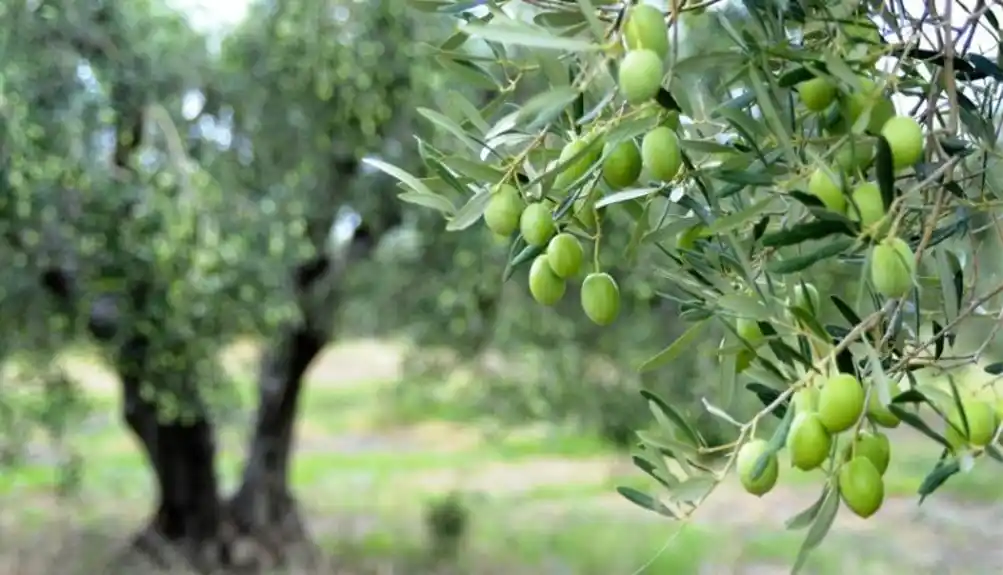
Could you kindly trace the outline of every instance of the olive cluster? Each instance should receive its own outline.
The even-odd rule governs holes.
[[[891,462],[892,444],[881,428],[897,428],[902,420],[880,400],[881,395],[893,396],[894,388],[889,384],[888,394],[881,394],[874,383],[869,390],[855,376],[845,373],[836,373],[822,381],[813,380],[793,394],[789,409],[795,410],[784,443],[791,465],[803,471],[813,471],[830,462],[829,472],[845,505],[861,518],[869,517],[879,510],[884,500],[884,476]],[[994,439],[999,423],[999,416],[994,406],[978,398],[969,397],[943,411],[947,412],[944,436],[954,452],[984,448]],[[761,496],[771,491],[778,481],[780,470],[778,450],[772,449],[765,439],[755,438],[743,444],[736,455],[736,469],[743,487],[751,494]],[[820,303],[817,289],[811,283],[795,286],[792,306],[817,310]],[[765,338],[757,323],[740,318],[736,323],[737,334],[756,348],[764,342]]]
[[[860,91],[847,96],[840,96],[833,81],[826,77],[816,77],[797,85],[801,101],[811,113],[824,113],[836,105],[836,120],[827,129],[834,136],[845,136],[845,143],[835,152],[833,165],[816,167],[808,179],[808,191],[819,199],[827,209],[846,215],[860,224],[862,234],[876,240],[871,257],[871,278],[876,291],[887,297],[900,298],[908,293],[913,283],[914,270],[914,254],[903,240],[895,236],[892,218],[888,216],[879,186],[876,182],[867,179],[867,174],[876,159],[875,137],[879,135],[887,141],[894,169],[901,170],[914,165],[922,159],[924,150],[922,130],[914,118],[896,115],[892,101],[884,96],[875,82],[871,78],[857,77]]]
[[[562,299],[566,291],[567,281],[579,275],[584,263],[585,253],[576,229],[588,234],[600,226],[602,213],[595,205],[601,191],[597,188],[581,195],[561,221],[555,219],[553,207],[544,200],[529,203],[515,186],[503,184],[494,189],[484,214],[485,225],[496,235],[508,236],[518,231],[528,245],[545,249],[532,263],[529,272],[529,290],[534,299],[542,305],[553,306]],[[635,185],[642,179],[663,183],[672,182],[679,174],[683,165],[679,139],[671,122],[665,122],[644,134],[639,145],[633,138],[604,143],[600,134],[591,132],[569,142],[563,148],[555,164],[562,166],[554,181],[556,191],[566,191],[592,171],[595,164],[601,160],[601,177],[608,189],[619,190]],[[619,88],[627,104],[639,107],[652,101],[661,87],[664,76],[664,60],[669,48],[664,15],[651,5],[637,5],[631,9],[624,22],[621,35],[626,51],[619,68]],[[596,324],[609,325],[618,317],[620,305],[619,285],[610,274],[596,269],[585,277],[581,285],[581,305],[586,315]]]

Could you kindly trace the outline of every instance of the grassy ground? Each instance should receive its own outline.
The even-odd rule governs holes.
[[[613,574],[786,573],[805,533],[783,531],[783,521],[813,502],[819,488],[819,476],[785,470],[780,488],[761,499],[746,496],[730,482],[720,487],[692,522],[682,527],[632,507],[611,492],[618,483],[649,487],[622,457],[608,451],[599,440],[552,428],[521,429],[499,434],[460,417],[446,407],[399,425],[389,416],[380,392],[398,377],[399,355],[393,346],[364,342],[331,349],[312,370],[299,431],[299,451],[294,472],[295,487],[309,513],[313,534],[338,562],[338,573],[417,573],[427,545],[422,516],[426,502],[456,489],[463,492],[472,509],[473,523],[459,564],[451,572],[481,574],[505,573],[609,575]],[[41,443],[33,449],[35,462],[0,476],[0,571],[27,572],[27,560],[35,559],[37,574],[76,566],[81,572],[100,570],[101,561],[121,545],[121,537],[142,523],[150,507],[151,482],[134,442],[118,423],[114,382],[90,362],[71,357],[73,374],[85,383],[97,408],[73,443],[87,459],[79,493],[67,498],[54,498],[52,487],[57,477],[50,448]],[[979,573],[995,571],[1003,561],[999,469],[982,460],[971,473],[956,477],[924,507],[916,507],[915,491],[937,456],[931,446],[904,432],[896,434],[892,466],[887,475],[889,498],[879,515],[866,522],[842,513],[830,535],[808,565],[808,573],[877,573],[899,568],[921,573]],[[243,449],[238,428],[224,433],[221,472],[233,483]],[[227,360],[235,374],[246,376],[254,354],[251,348],[234,348]]]

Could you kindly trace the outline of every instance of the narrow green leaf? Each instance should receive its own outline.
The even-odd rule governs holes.
[[[472,161],[458,156],[450,156],[441,158],[441,162],[451,170],[475,182],[487,184],[493,184],[499,182],[504,176],[504,172],[485,163]]]
[[[687,479],[675,487],[670,492],[673,500],[691,503],[699,500],[708,494],[715,486],[716,482],[713,478],[704,476],[697,476]]]
[[[785,445],[794,417],[796,409],[794,409],[792,405],[788,404],[788,407],[783,418],[768,442],[767,448],[757,461],[753,469],[752,474],[753,479],[759,478],[766,469],[770,457],[775,456]]]
[[[418,194],[436,196],[433,192],[416,177],[402,169],[389,163],[373,158],[366,158],[361,161],[366,164],[387,174],[393,177]]]
[[[882,136],[878,136],[876,144],[875,172],[885,209],[887,212],[895,198],[894,177],[894,168],[891,150],[887,140]]]
[[[457,208],[446,198],[440,195],[431,193],[411,192],[405,192],[398,195],[398,199],[407,203],[429,208],[434,209],[447,215],[453,214]]]
[[[887,406],[898,418],[911,427],[937,442],[946,448],[951,449],[950,445],[945,438],[935,431],[930,428],[920,417],[913,413],[907,411],[898,404],[893,402]]]
[[[692,443],[693,445],[702,446],[704,443],[698,432],[686,421],[685,417],[668,404],[666,401],[650,390],[643,389],[639,392],[646,400],[650,402],[670,420],[675,426],[679,428]]]
[[[579,97],[580,91],[570,86],[562,86],[557,88],[537,94],[524,103],[517,116],[517,121],[520,125],[525,124],[528,131],[534,131],[548,124],[556,118],[573,102]]]
[[[491,193],[489,188],[484,188],[471,197],[456,213],[449,221],[446,226],[447,231],[460,231],[468,228],[479,220],[483,214],[491,197]]]
[[[517,268],[531,261],[543,251],[543,248],[539,246],[527,245],[508,263],[503,273],[503,282],[508,280]]]
[[[755,394],[764,407],[768,407],[774,403],[781,394],[780,391],[757,382],[747,383],[745,388]],[[786,416],[789,400],[786,400],[778,405],[771,413],[782,420]]]
[[[853,230],[841,221],[829,220],[822,221],[811,221],[798,224],[786,229],[764,235],[761,242],[764,247],[780,247],[796,245],[806,241],[821,239],[835,234],[854,235]]]
[[[705,319],[692,325],[671,344],[660,352],[647,360],[639,366],[638,371],[644,373],[662,367],[670,363],[689,350],[691,345],[701,336],[704,329],[708,323],[708,319]]]
[[[797,272],[808,268],[820,261],[834,257],[841,254],[853,246],[855,242],[853,239],[845,238],[836,240],[805,255],[773,260],[767,264],[766,269],[772,273],[781,274],[788,274]]]
[[[970,435],[970,429],[967,414],[964,407],[961,395],[958,389],[955,379],[951,374],[947,374],[947,378],[954,404],[960,415],[962,424],[961,428],[956,430],[962,433],[962,437],[968,438]],[[955,428],[953,423],[948,420],[948,424]]]
[[[469,136],[466,131],[450,118],[436,111],[427,108],[419,107],[416,111],[436,126],[451,134],[463,143],[474,152],[478,152],[484,147],[483,143],[478,142]]]
[[[819,546],[831,529],[839,510],[839,496],[835,489],[829,489],[824,498],[807,534],[806,538],[799,551],[792,569],[792,575],[799,573],[804,567],[811,552]]]
[[[636,188],[624,190],[605,196],[595,203],[595,208],[601,208],[611,205],[647,197],[655,194],[659,192],[661,188],[650,188]]]
[[[938,462],[931,472],[925,477],[918,490],[918,494],[920,495],[919,504],[922,504],[927,497],[932,494],[938,489],[952,476],[960,472],[961,468],[960,464],[956,459],[949,462],[943,461]]]
[[[677,518],[675,514],[666,506],[652,496],[627,486],[618,486],[616,489],[619,494],[636,505],[642,508],[673,519]]]
[[[648,475],[670,490],[676,483],[675,478],[671,478],[667,476],[659,469],[657,465],[645,457],[638,455],[633,455],[632,460],[635,466]]]
[[[505,45],[515,45],[541,49],[548,49],[575,52],[595,52],[600,51],[602,47],[598,44],[589,41],[555,36],[542,27],[520,26],[516,24],[499,24],[495,23],[488,25],[470,23],[461,29],[469,35]]]
[[[812,524],[819,514],[829,495],[831,490],[830,486],[826,484],[822,491],[820,496],[813,504],[785,522],[785,527],[789,530],[798,530],[807,527]]]
[[[861,323],[862,320],[851,307],[836,295],[831,295],[830,298],[840,313],[847,320],[851,326],[855,326]]]
[[[715,235],[729,232],[744,225],[754,219],[767,210],[774,203],[775,197],[767,197],[744,209],[738,212],[732,213],[717,219],[712,223],[708,230],[708,235]]]

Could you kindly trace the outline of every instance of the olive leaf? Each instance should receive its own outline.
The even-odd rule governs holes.
[[[960,472],[961,468],[959,461],[953,459],[949,461],[942,460],[938,462],[928,475],[923,480],[918,490],[918,494],[920,495],[919,504],[922,504],[926,498],[946,483],[949,478]]]
[[[791,571],[792,575],[799,573],[804,566],[812,551],[819,546],[832,527],[839,510],[839,497],[836,489],[828,489],[821,501],[819,509],[803,542]]]
[[[642,508],[673,519],[678,518],[673,511],[652,496],[630,487],[624,486],[618,486],[616,489],[618,493],[629,501]]]

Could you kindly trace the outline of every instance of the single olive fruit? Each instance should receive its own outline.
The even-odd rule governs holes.
[[[520,218],[520,230],[524,239],[528,244],[541,247],[545,245],[555,233],[556,229],[552,213],[548,207],[542,203],[534,203],[527,206],[523,211]]]
[[[847,430],[855,424],[864,410],[865,394],[858,380],[850,374],[840,373],[829,378],[822,386],[819,397],[818,412],[820,420],[829,432],[833,434]]]
[[[548,263],[546,255],[540,255],[532,262],[529,273],[529,288],[533,298],[542,305],[551,306],[557,303],[563,296],[566,290],[566,282],[555,274]]]
[[[611,324],[617,318],[620,308],[620,293],[617,283],[609,274],[597,272],[588,275],[583,282],[581,289],[581,305],[587,317],[597,325],[604,326]]]
[[[891,447],[889,439],[885,434],[879,432],[875,433],[863,431],[844,447],[843,455],[844,461],[850,461],[854,457],[862,456],[870,460],[880,475],[884,475],[890,462],[890,455]]]
[[[796,412],[785,444],[789,452],[792,465],[804,471],[809,471],[818,467],[827,459],[832,443],[832,437],[821,422],[817,413],[809,411],[805,412]]]
[[[945,437],[950,445],[956,450],[967,445],[983,447],[991,441],[996,431],[998,420],[993,406],[988,403],[974,398],[961,400],[964,410],[964,420],[956,405],[948,416],[948,424],[945,431]],[[965,421],[967,421],[967,436],[965,432]]]
[[[621,189],[633,185],[638,179],[642,170],[642,160],[640,150],[634,141],[629,139],[610,148],[612,144],[607,144],[607,150],[603,152],[608,153],[602,167],[603,178],[608,185],[615,189]]]
[[[866,182],[856,187],[851,194],[852,201],[848,210],[852,219],[860,223],[865,232],[880,221],[885,215],[884,203],[879,186],[872,182]]]
[[[676,239],[676,247],[681,250],[694,250],[696,243],[696,241],[700,239],[706,228],[703,224],[698,224],[678,233]]]
[[[639,105],[649,101],[656,96],[661,87],[664,73],[662,59],[651,50],[639,49],[628,52],[619,65],[618,84],[622,94],[630,105]]]
[[[906,295],[912,287],[915,270],[914,254],[906,242],[900,238],[894,237],[886,239],[873,247],[871,257],[871,280],[876,291],[887,298],[900,298]]]
[[[800,95],[802,101],[807,109],[816,112],[824,111],[835,99],[837,93],[835,85],[827,78],[817,77],[798,84],[797,89]]]
[[[555,274],[564,280],[577,274],[581,268],[584,257],[583,249],[578,239],[570,233],[560,233],[552,238],[547,247],[546,254],[548,263]]]
[[[851,128],[864,112],[872,105],[866,130],[870,133],[878,135],[886,122],[895,115],[894,105],[891,100],[885,97],[875,82],[867,78],[858,78],[861,90],[845,98],[841,110],[843,116],[848,127]]]
[[[805,387],[794,393],[792,400],[796,410],[796,413],[817,412],[820,392],[817,387]]]
[[[813,311],[817,313],[820,309],[820,300],[817,288],[812,283],[799,283],[794,286],[793,303],[794,306]]]
[[[835,212],[844,213],[846,205],[846,200],[843,194],[840,182],[834,180],[823,168],[819,168],[814,171],[809,180],[808,185],[808,192],[820,199],[827,209]]]
[[[739,450],[736,460],[736,469],[743,487],[747,492],[760,497],[772,490],[777,481],[779,473],[779,465],[776,454],[768,454],[765,468],[758,476],[754,476],[759,458],[769,451],[767,440],[759,439],[753,439],[743,445]]]
[[[899,169],[914,165],[923,158],[923,135],[921,127],[916,120],[907,116],[896,116],[889,119],[881,129],[881,134],[887,141],[892,154],[894,168]]]
[[[871,44],[879,44],[881,41],[881,35],[879,30],[874,23],[866,20],[856,20],[858,21],[846,23],[842,27],[842,31],[848,39],[855,42]]]
[[[861,456],[857,456],[844,463],[840,469],[838,481],[840,494],[846,506],[857,515],[863,518],[871,517],[881,506],[884,498],[884,487],[882,477],[878,470],[869,458]]]
[[[665,182],[671,181],[679,172],[682,165],[682,157],[678,138],[672,130],[664,126],[660,126],[653,129],[643,137],[641,146],[642,164],[655,179]]]
[[[899,426],[901,422],[900,418],[891,411],[888,406],[882,404],[878,393],[876,389],[872,389],[868,397],[867,408],[867,416],[871,421],[880,426],[888,428],[894,428]],[[890,393],[894,390],[889,382]]]
[[[598,160],[602,153],[602,147],[590,137],[585,137],[571,141],[564,146],[558,159],[558,164],[563,164],[573,158],[578,157],[566,165],[555,179],[554,186],[558,189],[563,190],[587,174],[594,163]]]
[[[854,138],[839,148],[834,158],[835,164],[840,167],[843,171],[852,173],[865,170],[870,166],[875,157],[875,141],[868,137],[864,138]]]
[[[736,321],[736,333],[754,347],[761,343],[764,339],[764,335],[756,320],[745,318],[738,318]]]
[[[511,235],[519,227],[521,214],[524,208],[524,204],[517,190],[513,186],[506,184],[496,189],[491,195],[483,215],[486,226],[495,234],[506,237]]]
[[[669,51],[668,30],[663,13],[655,7],[645,4],[636,4],[629,10],[624,21],[622,33],[627,48],[631,50],[646,49],[657,55],[660,59],[665,57]]]

